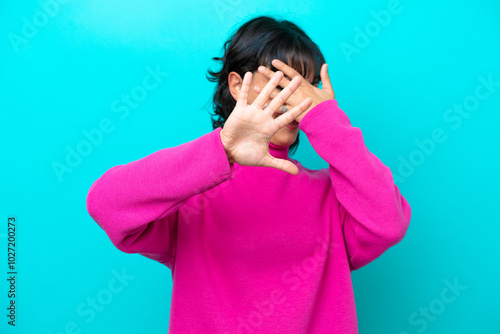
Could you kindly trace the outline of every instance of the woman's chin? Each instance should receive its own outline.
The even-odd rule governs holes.
[[[298,132],[287,128],[285,127],[277,132],[271,139],[271,142],[276,145],[281,146],[288,146],[292,145],[295,141],[297,137]]]

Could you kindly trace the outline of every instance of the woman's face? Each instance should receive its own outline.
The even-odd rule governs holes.
[[[285,126],[276,132],[271,139],[271,143],[280,146],[288,146],[294,143],[297,137],[299,130],[298,124],[292,128]],[[262,90],[269,81],[269,79],[258,71],[253,72],[251,86],[248,94],[247,103],[251,105],[258,95],[254,90],[254,86],[258,86]],[[228,82],[231,93],[234,99],[237,100],[243,79],[235,72],[231,72],[228,78]],[[312,84],[315,75],[311,74],[307,81]],[[274,119],[275,118],[283,114],[278,111],[273,114]],[[275,88],[282,91],[282,87],[278,86]],[[269,98],[266,104],[271,102],[272,98]],[[285,75],[287,79],[291,80],[292,79]],[[314,85],[314,86],[318,87],[319,83]]]

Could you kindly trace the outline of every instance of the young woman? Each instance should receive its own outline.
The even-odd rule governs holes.
[[[214,130],[182,145],[160,150],[141,159],[112,167],[93,183],[87,197],[87,211],[106,233],[114,245],[123,252],[140,254],[163,264],[171,270],[173,283],[169,328],[169,333],[295,333],[358,333],[357,318],[350,272],[371,262],[404,237],[411,218],[411,208],[394,183],[391,171],[365,146],[360,129],[352,126],[347,115],[339,107],[332,88],[324,59],[316,45],[293,23],[262,16],[246,22],[225,44],[221,70],[209,73],[218,84],[214,97],[215,111]],[[329,164],[328,168],[312,171],[288,155],[297,146],[299,130],[304,132],[317,153]],[[321,79],[322,89],[317,88]]]

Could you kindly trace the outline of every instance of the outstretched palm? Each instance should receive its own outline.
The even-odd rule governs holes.
[[[262,107],[282,78],[284,74],[278,70],[251,105],[246,104],[252,76],[251,72],[245,73],[240,93],[235,107],[225,123],[224,127],[221,131],[221,139],[229,158],[240,165],[270,167],[279,169],[294,175],[298,174],[298,168],[289,160],[275,158],[269,152],[269,145],[271,138],[276,132],[305,111],[312,104],[312,99],[308,97],[295,107],[277,118],[273,118],[274,112],[279,109],[300,85],[302,77],[295,77],[269,104],[264,110]]]

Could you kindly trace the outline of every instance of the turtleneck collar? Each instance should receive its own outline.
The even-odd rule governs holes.
[[[269,147],[269,151],[272,156],[276,158],[286,159],[288,156],[289,150],[289,146],[279,146],[274,144],[270,142]]]

